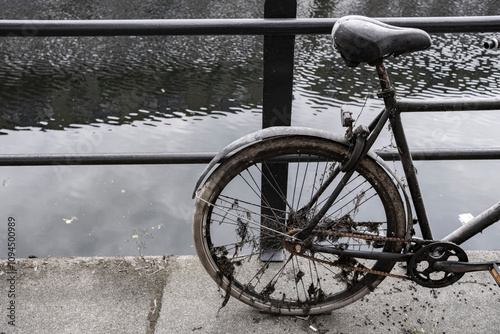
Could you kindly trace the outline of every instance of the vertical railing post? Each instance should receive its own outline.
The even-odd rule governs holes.
[[[295,35],[264,35],[264,54],[263,99],[263,128],[274,126],[287,126],[291,125],[292,92],[293,88],[293,75],[294,55]],[[265,10],[264,14],[265,18],[295,18],[297,5],[296,0],[267,0],[265,3]]]
[[[263,113],[262,124],[263,128],[275,126],[291,126],[291,120],[295,35],[264,35]],[[262,167],[262,195],[261,224],[285,232],[284,226],[286,206],[286,195],[288,172],[288,163],[275,163]],[[283,252],[281,242],[282,238],[272,235],[267,230],[261,229],[261,261],[283,261]],[[295,18],[297,5],[296,0],[265,0],[264,18]],[[282,193],[278,194],[274,189],[281,189]]]

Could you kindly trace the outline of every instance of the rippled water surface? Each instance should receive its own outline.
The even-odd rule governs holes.
[[[262,36],[169,36],[161,37],[5,38],[0,39],[0,153],[215,152],[242,135],[261,128],[262,82]],[[191,193],[203,165],[176,166],[84,166],[4,167],[0,169],[3,223],[0,229],[5,229],[8,215],[16,215],[18,222],[18,256],[69,256],[163,254],[194,254],[190,223],[193,204]],[[374,95],[378,88],[373,69],[368,67],[347,68],[333,51],[329,36],[297,36],[292,124],[344,133],[339,121],[339,106],[346,104],[359,116],[358,122],[368,122],[382,105]],[[480,47],[487,34],[435,34],[431,50],[389,60],[386,65],[400,96],[428,97],[491,96],[499,93],[499,52],[484,50]],[[263,1],[140,1],[122,2],[18,1],[14,3],[1,0],[1,19],[241,18],[263,17]],[[500,166],[498,161],[469,161],[465,162],[416,162],[422,189],[437,238],[460,226],[458,214],[471,212],[474,216],[499,200],[497,171]],[[458,147],[500,147],[500,114],[493,112],[404,114],[409,143],[413,148]],[[495,1],[332,1],[299,1],[298,17],[338,17],[349,14],[375,16],[427,16],[498,15]],[[466,248],[497,249],[500,228],[495,226],[466,244]],[[392,144],[388,131],[377,145],[382,147]]]

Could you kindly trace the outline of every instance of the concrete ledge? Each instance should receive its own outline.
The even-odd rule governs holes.
[[[42,334],[61,333],[154,333],[154,329],[161,307],[161,299],[167,276],[166,263],[163,257],[138,258],[134,257],[120,257],[118,258],[73,258],[25,259],[17,261],[15,287],[15,328],[7,323],[7,307],[10,299],[7,292],[10,288],[9,278],[13,276],[9,271],[6,261],[2,261],[0,276],[1,332],[9,333],[38,333]]]
[[[497,333],[500,327],[500,290],[489,273],[484,272],[467,274],[453,286],[437,290],[426,289],[413,283],[390,278],[385,280],[375,291],[360,301],[327,315],[305,318],[278,316],[262,314],[234,299],[221,309],[222,299],[216,285],[205,272],[195,256],[172,256],[167,258],[163,257],[64,258],[36,259],[25,259],[17,261],[15,279],[15,299],[8,297],[11,275],[5,259],[0,262],[0,302],[1,308],[0,333],[192,333],[399,333]],[[470,261],[492,260],[500,258],[500,251],[470,251]],[[7,324],[9,300],[15,300],[15,327]]]

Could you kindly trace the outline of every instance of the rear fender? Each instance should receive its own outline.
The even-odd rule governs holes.
[[[243,148],[266,139],[277,137],[291,136],[298,135],[318,137],[348,145],[348,143],[343,136],[339,136],[326,131],[303,127],[288,127],[284,126],[282,127],[271,127],[254,132],[242,137],[231,143],[221,150],[208,164],[200,176],[197,182],[192,196],[195,197],[197,191],[205,178],[215,166],[218,163],[227,156]]]
[[[204,180],[214,167],[217,164],[227,156],[243,148],[266,139],[278,137],[302,135],[305,136],[317,137],[333,141],[349,147],[349,143],[344,136],[340,136],[327,131],[303,127],[270,127],[249,134],[236,140],[221,150],[210,162],[206,167],[200,176],[196,184],[192,197],[195,198],[197,192]],[[407,228],[412,227],[412,215],[410,201],[404,185],[400,179],[390,167],[386,163],[383,159],[371,150],[367,155],[383,167],[386,171],[398,185],[406,206]]]

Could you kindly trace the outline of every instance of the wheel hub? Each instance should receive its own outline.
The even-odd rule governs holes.
[[[292,238],[285,237],[283,241],[283,245],[286,250],[293,254],[300,255],[304,254],[307,250],[307,247],[305,246],[303,241],[297,241],[296,239]],[[287,234],[291,237],[292,237],[296,234],[302,230],[299,229],[291,229]]]

